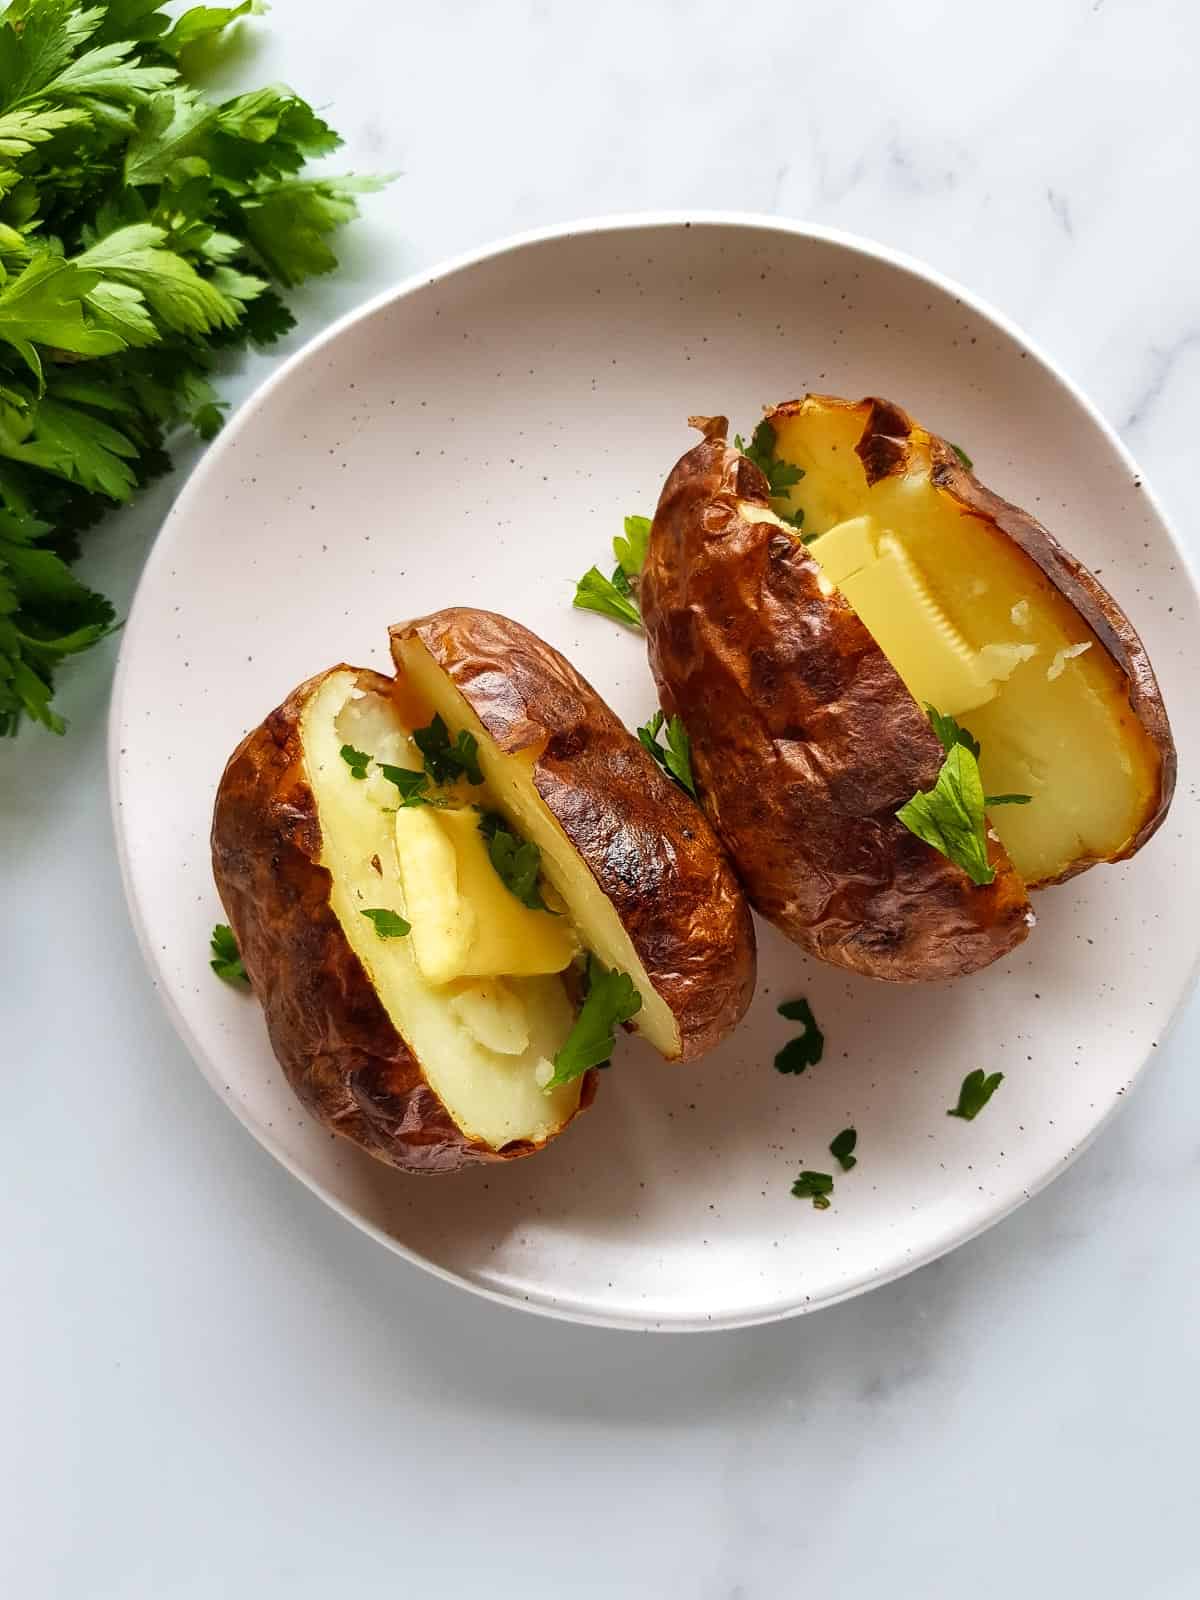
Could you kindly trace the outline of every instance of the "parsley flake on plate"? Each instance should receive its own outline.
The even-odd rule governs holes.
[[[774,1064],[779,1073],[799,1075],[822,1060],[824,1045],[824,1036],[806,999],[800,998],[782,1003],[777,1008],[779,1014],[787,1020],[801,1022],[805,1032],[787,1043],[775,1056]]]
[[[828,1209],[831,1203],[829,1198],[834,1186],[833,1175],[809,1170],[803,1170],[791,1188],[791,1194],[797,1198],[811,1198],[815,1209],[821,1210]]]
[[[853,1153],[857,1143],[857,1132],[853,1127],[847,1127],[837,1134],[828,1147],[830,1152],[838,1162],[844,1172],[851,1170],[857,1163],[857,1158]]]
[[[947,1111],[947,1115],[966,1120],[973,1120],[988,1103],[1004,1078],[1004,1074],[999,1071],[986,1076],[982,1069],[976,1069],[965,1076],[962,1082],[956,1107]]]
[[[593,565],[577,583],[573,604],[577,608],[592,611],[628,626],[641,629],[642,624],[641,612],[632,596],[627,576],[619,565],[614,576],[621,574],[625,580],[621,588]]]
[[[248,984],[248,978],[235,937],[229,925],[217,924],[213,929],[210,940],[211,955],[210,966],[217,976],[230,983]]]

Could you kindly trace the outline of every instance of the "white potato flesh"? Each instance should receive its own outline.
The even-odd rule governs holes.
[[[931,444],[915,435],[907,470],[867,485],[855,450],[863,423],[858,409],[814,404],[777,422],[776,453],[806,473],[786,498],[790,513],[802,506],[809,553],[823,563],[825,538],[834,538],[831,564],[840,560],[837,547],[850,523],[875,530],[875,551],[903,550],[903,564],[876,560],[869,580],[858,577],[862,619],[916,698],[959,718],[981,744],[980,771],[987,794],[1029,794],[1031,804],[996,806],[988,818],[1021,876],[1033,888],[1084,860],[1110,858],[1127,848],[1146,814],[1146,798],[1158,783],[1158,755],[1130,709],[1126,678],[1070,601],[1017,545],[981,516],[967,515],[955,499],[931,480]],[[962,657],[932,625],[920,633],[920,613],[947,623],[986,679],[986,693],[972,705],[964,689]],[[844,591],[857,610],[852,578]]]
[[[538,1080],[571,1031],[575,1011],[559,975],[512,977],[490,995],[486,985],[430,983],[417,965],[411,937],[381,938],[364,910],[385,908],[411,921],[401,882],[395,842],[395,817],[373,798],[369,779],[356,780],[339,752],[345,743],[397,765],[415,765],[408,740],[389,699],[357,690],[353,672],[330,673],[308,702],[301,723],[301,742],[322,836],[321,865],[330,872],[330,905],[396,1029],[419,1062],[429,1084],[461,1131],[497,1150],[516,1140],[544,1141],[558,1131],[578,1108],[582,1078],[546,1092]],[[514,1050],[524,1029],[525,1043]]]
[[[416,697],[441,715],[453,737],[464,728],[476,738],[480,764],[490,796],[489,805],[504,816],[520,836],[538,845],[545,877],[561,899],[583,947],[595,954],[606,967],[627,973],[642,998],[642,1008],[632,1020],[636,1031],[668,1060],[681,1054],[681,1038],[674,1014],[653,985],[614,906],[601,889],[589,867],[536,790],[533,779],[535,751],[529,750],[510,756],[499,749],[460,692],[436,664],[419,638],[403,639],[400,648],[409,685]]]

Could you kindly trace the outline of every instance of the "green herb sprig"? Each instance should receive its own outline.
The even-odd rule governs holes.
[[[980,743],[952,717],[927,704],[924,709],[946,754],[933,789],[919,792],[895,814],[909,830],[963,869],[978,887],[994,882],[995,872],[988,860],[986,829],[986,809],[1001,805],[1030,803],[1032,796],[1020,794],[984,795],[978,762]]]
[[[637,737],[643,746],[676,784],[695,800],[697,795],[691,760],[691,740],[681,720],[676,714],[665,720],[666,742],[665,749],[659,741],[660,732],[664,729],[664,713],[658,709],[647,723],[637,728]]]
[[[573,603],[574,607],[601,614],[632,628],[642,629],[643,623],[634,588],[645,562],[652,523],[650,517],[626,516],[623,525],[624,532],[612,540],[613,553],[617,564],[609,578],[597,566],[591,567],[577,583]]]
[[[614,1049],[616,1027],[636,1015],[642,1007],[642,998],[628,974],[616,969],[608,969],[593,955],[589,955],[587,966],[587,993],[571,1031],[563,1045],[554,1058],[554,1073],[544,1087],[546,1092],[579,1076],[590,1068],[606,1065]]]
[[[772,499],[787,498],[791,489],[805,477],[805,471],[795,464],[776,456],[777,433],[773,425],[764,418],[755,428],[748,445],[739,433],[734,436],[734,447],[756,466],[767,480],[769,494]],[[803,528],[804,512],[801,507],[790,511],[775,509],[780,519],[797,530]]]
[[[257,0],[222,6],[194,6],[173,20],[160,0],[12,0],[0,14],[0,734],[12,734],[26,718],[60,734],[66,726],[54,703],[55,675],[68,658],[89,650],[115,627],[114,607],[72,573],[84,532],[170,466],[167,443],[180,426],[212,438],[226,410],[212,383],[215,362],[228,349],[272,343],[295,325],[280,292],[337,266],[329,236],[356,214],[358,196],[381,185],[371,178],[304,176],[306,162],[336,150],[340,138],[302,98],[278,85],[220,100],[207,98],[186,77],[226,27],[263,9]]]
[[[513,895],[531,910],[551,911],[540,894],[541,851],[534,842],[521,839],[509,829],[504,818],[496,812],[486,812],[480,816],[479,829],[487,843],[489,858],[498,875]]]

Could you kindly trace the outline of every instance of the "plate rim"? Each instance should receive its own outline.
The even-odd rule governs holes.
[[[248,1134],[289,1173],[341,1217],[395,1255],[441,1280],[504,1307],[570,1323],[630,1331],[670,1333],[728,1331],[787,1320],[842,1302],[895,1281],[943,1257],[1003,1221],[1050,1184],[1085,1152],[1143,1080],[1156,1051],[1152,1045],[1135,1068],[1125,1093],[1114,1101],[1065,1157],[979,1221],[944,1231],[926,1246],[890,1266],[867,1269],[827,1293],[751,1307],[726,1315],[672,1319],[593,1310],[561,1301],[551,1294],[503,1290],[448,1268],[401,1241],[344,1202],[289,1155],[278,1139],[245,1116],[238,1101],[228,1098],[162,972],[135,890],[125,833],[121,825],[124,777],[120,741],[133,655],[149,580],[168,556],[171,533],[222,466],[239,433],[299,369],[354,326],[399,301],[486,262],[550,241],[589,235],[682,228],[731,228],[827,243],[869,260],[890,266],[962,303],[1034,359],[1077,405],[1138,483],[1141,495],[1165,533],[1200,607],[1199,571],[1156,492],[1116,429],[1056,360],[1004,313],[955,279],[913,255],[851,231],[756,211],[671,208],[597,214],[518,231],[454,254],[406,276],[335,318],[279,363],[237,407],[184,481],[159,529],[140,572],[122,632],[108,710],[106,754],[110,815],[124,900],[146,970],[159,1001],[203,1078]],[[1166,1044],[1200,978],[1200,941],[1189,971],[1154,1044]]]

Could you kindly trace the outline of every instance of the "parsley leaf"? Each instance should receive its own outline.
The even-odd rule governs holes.
[[[988,862],[985,826],[985,801],[976,756],[964,744],[955,744],[946,756],[933,789],[918,793],[895,814],[907,829],[963,869],[977,886],[990,885],[996,874]]]
[[[964,468],[969,471],[973,469],[973,461],[962,448],[961,446],[951,442],[950,448],[951,448]]]
[[[1031,803],[1033,797],[1027,794],[1011,793],[1010,794],[992,795],[985,796],[985,807],[990,808],[1008,804],[1023,805]]]
[[[347,743],[340,748],[340,756],[350,769],[351,776],[356,779],[365,779],[371,760],[370,755],[356,749]]]
[[[680,718],[676,714],[666,720],[666,749],[659,742],[659,735],[664,725],[664,713],[658,709],[647,723],[637,728],[637,736],[640,742],[679,787],[696,800],[697,794],[692,768],[690,738]]]
[[[607,616],[630,627],[639,628],[643,625],[640,610],[628,591],[628,584],[624,593],[594,565],[578,581],[573,601],[575,607]]]
[[[832,1175],[804,1169],[791,1187],[792,1196],[799,1198],[811,1198],[815,1209],[828,1209],[831,1203],[828,1197],[833,1189],[834,1181]]]
[[[987,1104],[1005,1077],[1001,1071],[986,1075],[982,1069],[976,1069],[965,1076],[961,1084],[957,1106],[947,1111],[947,1115],[972,1121]]]
[[[628,975],[616,969],[609,970],[593,955],[589,955],[587,969],[588,991],[569,1035],[554,1059],[554,1073],[545,1086],[546,1091],[572,1080],[591,1068],[607,1064],[614,1047],[614,1031],[619,1024],[632,1018],[641,1009],[642,999]]]
[[[743,454],[761,471],[768,482],[769,493],[772,498],[784,497],[805,475],[804,470],[792,463],[776,458],[775,453],[777,437],[775,427],[764,418],[755,428],[750,444],[746,445],[740,435],[735,435],[734,447]]]
[[[237,19],[250,14],[261,14],[266,8],[264,0],[242,0],[241,4],[218,6],[198,5],[185,12],[175,21],[174,26],[160,38],[160,48],[168,54],[177,57],[190,46],[212,39]]]
[[[818,1064],[823,1057],[824,1035],[817,1023],[807,1000],[801,998],[781,1003],[777,1009],[779,1014],[788,1020],[801,1022],[805,1032],[787,1043],[775,1056],[774,1064],[777,1070],[786,1074],[802,1074],[809,1066]]]
[[[229,925],[217,924],[213,929],[210,940],[211,955],[210,966],[219,977],[230,983],[248,984],[248,979],[236,940]]]
[[[616,536],[613,540],[613,551],[620,570],[627,580],[635,578],[640,574],[646,558],[652,522],[650,518],[639,516],[627,516],[624,520],[624,537]]]
[[[378,936],[382,939],[403,937],[411,931],[410,923],[393,911],[386,908],[362,909],[361,914],[372,922]]]
[[[853,1155],[857,1140],[857,1132],[853,1127],[847,1127],[837,1134],[829,1146],[829,1151],[839,1163],[843,1171],[850,1171],[857,1163],[857,1157]]]
[[[925,703],[924,709],[938,738],[947,754],[958,744],[964,746],[978,759],[981,748],[979,742],[951,716],[945,715],[936,710],[931,704]]]
[[[66,724],[53,708],[55,667],[111,632],[112,607],[65,571],[80,554],[80,535],[169,467],[166,438],[180,424],[210,439],[220,426],[224,407],[210,381],[218,353],[280,337],[293,321],[274,285],[291,286],[334,265],[330,231],[355,214],[358,196],[379,186],[376,179],[304,176],[305,162],[335,149],[338,135],[294,92],[274,85],[218,101],[185,82],[180,73],[230,24],[263,11],[261,0],[195,5],[169,16],[162,0],[13,0],[0,11],[0,518],[23,526],[0,530],[0,734],[30,718],[61,734]]]
[[[472,785],[481,785],[484,781],[478,762],[478,746],[475,737],[467,730],[461,728],[452,744],[447,726],[440,714],[436,714],[427,727],[413,731],[412,738],[423,756],[425,771],[435,784],[442,785],[454,782],[462,776]]]
[[[402,808],[432,803],[424,792],[429,780],[426,772],[384,763],[378,763],[379,770],[385,779],[395,785],[399,791]]]
[[[487,812],[480,816],[479,829],[487,842],[489,858],[498,875],[513,895],[531,910],[549,911],[540,894],[538,883],[541,866],[541,851],[535,843],[522,840],[508,829],[505,819],[497,813]]]

